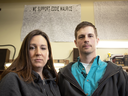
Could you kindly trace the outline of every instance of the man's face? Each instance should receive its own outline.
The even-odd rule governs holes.
[[[76,45],[76,47],[78,47],[80,54],[94,54],[95,56],[96,52],[96,47],[98,43],[99,39],[96,37],[93,27],[89,26],[88,26],[84,28],[81,28],[77,33],[77,39],[74,41]]]

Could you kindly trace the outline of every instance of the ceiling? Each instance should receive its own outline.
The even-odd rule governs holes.
[[[16,2],[14,3],[23,2],[37,2],[40,1],[38,2],[45,1],[79,1],[77,0],[0,0],[0,3],[12,3]],[[128,0],[78,0],[81,1],[128,1]]]

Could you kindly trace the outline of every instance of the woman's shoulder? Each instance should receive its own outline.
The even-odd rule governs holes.
[[[19,78],[18,74],[13,72],[10,72],[4,76],[1,80],[1,82],[13,82],[19,79]]]
[[[18,77],[18,74],[14,72],[9,72],[9,73],[5,75],[5,77],[10,78]]]

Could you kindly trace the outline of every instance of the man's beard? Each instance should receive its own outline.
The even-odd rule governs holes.
[[[88,55],[92,53],[91,51],[80,51],[80,54]]]

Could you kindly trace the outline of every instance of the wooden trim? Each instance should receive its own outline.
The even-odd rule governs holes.
[[[122,66],[122,68],[128,72],[128,66]]]
[[[65,65],[69,64],[69,60],[59,59],[54,59],[54,61],[53,59],[54,63],[64,63]]]

